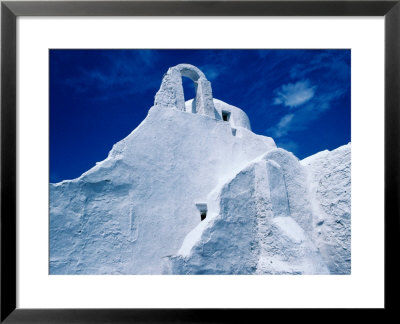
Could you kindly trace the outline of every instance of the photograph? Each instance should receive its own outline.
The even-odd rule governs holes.
[[[49,275],[351,275],[351,49],[49,49]]]

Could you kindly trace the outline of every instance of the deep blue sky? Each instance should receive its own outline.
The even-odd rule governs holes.
[[[293,152],[300,159],[325,149],[331,150],[350,141],[351,109],[350,105],[351,59],[350,50],[50,50],[50,182],[56,182],[77,177],[100,161],[105,159],[113,144],[127,136],[145,117],[154,100],[154,96],[159,88],[163,75],[169,67],[181,63],[190,63],[200,68],[212,83],[213,96],[244,110],[250,118],[253,132],[273,137],[278,146]],[[186,101],[193,97],[194,91],[190,79],[183,78]]]

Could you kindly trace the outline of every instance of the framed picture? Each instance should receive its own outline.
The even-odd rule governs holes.
[[[1,321],[12,322],[48,321],[53,322],[170,322],[233,322],[240,311],[244,316],[262,315],[270,308],[392,308],[394,302],[389,296],[398,280],[389,264],[398,237],[398,158],[399,13],[399,1],[252,1],[160,1],[92,2],[66,1],[32,2],[4,1],[1,7],[2,40],[1,159]],[[236,215],[253,208],[253,192],[265,194],[259,187],[268,186],[270,223],[251,225]],[[145,110],[98,118],[106,104],[129,108],[133,100]],[[325,212],[340,210],[341,220],[309,219],[303,218],[328,205]],[[339,157],[343,163],[334,173],[321,174],[322,168]],[[265,257],[250,258],[254,249],[264,249],[261,243],[254,247],[252,235],[265,245]],[[107,159],[91,167],[99,149],[111,150]],[[187,144],[173,152],[166,146],[188,136]],[[182,76],[194,82],[193,100],[187,101],[189,89]],[[86,137],[75,130],[91,131],[93,145],[81,143]],[[95,225],[89,218],[74,224],[73,218],[84,210],[81,216],[94,215]],[[326,196],[335,191],[342,190],[335,206]],[[188,198],[179,207],[173,198],[163,199],[163,195]],[[238,107],[220,100],[228,91]],[[285,257],[268,255],[275,244]],[[350,143],[338,151],[334,148],[351,141],[351,189],[350,184]],[[326,148],[337,153],[323,153],[311,158],[306,157]],[[269,83],[256,83],[259,74],[268,76]],[[275,109],[262,113],[258,106],[263,103]],[[270,228],[269,235],[254,232],[254,228]],[[249,174],[254,174],[255,188],[247,186]],[[103,135],[111,127],[120,131],[108,137]],[[91,111],[87,99],[93,96],[97,100]],[[261,219],[265,213],[258,208],[253,219]],[[80,166],[73,165],[72,155],[79,155]],[[127,166],[143,177],[133,179]],[[273,274],[304,274],[308,276],[269,276]],[[325,122],[317,116],[332,110]],[[266,178],[257,175],[261,167],[267,170]],[[110,75],[101,74],[111,65],[115,67]],[[117,221],[109,220],[113,213],[123,216]],[[131,253],[142,261],[129,263]],[[175,120],[185,126],[180,130],[172,125]],[[154,189],[141,185],[150,179]],[[360,292],[368,281],[370,292]],[[356,293],[365,299],[353,303]],[[277,296],[284,289],[291,297]],[[132,72],[131,62],[142,69]],[[228,216],[230,224],[217,223]],[[155,221],[150,216],[166,213]],[[143,227],[151,237],[143,238]],[[348,295],[337,293],[348,287]],[[134,81],[128,73],[141,76]],[[288,241],[303,242],[292,247]],[[192,165],[194,170],[185,169],[185,163]],[[190,184],[195,194],[184,189]],[[340,228],[338,236],[330,230]],[[135,152],[125,149],[135,145]],[[269,296],[262,294],[268,286]],[[313,238],[320,233],[325,239]]]

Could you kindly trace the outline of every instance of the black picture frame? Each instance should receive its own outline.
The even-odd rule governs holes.
[[[400,144],[399,140],[400,116],[400,0],[391,1],[270,1],[257,1],[52,1],[1,1],[1,243],[1,312],[0,321],[7,323],[110,323],[114,322],[121,323],[164,323],[237,322],[243,315],[251,322],[265,318],[267,309],[117,309],[16,309],[16,192],[17,188],[16,177],[16,144],[16,43],[17,39],[16,20],[18,16],[384,16],[385,22],[385,175],[385,310],[396,310],[396,295],[399,281],[395,266],[390,266],[398,256],[399,216],[400,197],[399,192],[399,166]]]

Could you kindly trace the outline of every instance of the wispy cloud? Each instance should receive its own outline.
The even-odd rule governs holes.
[[[202,58],[203,63],[196,66],[203,71],[209,81],[215,81],[222,76],[226,77],[230,75],[234,72],[234,66],[238,63],[239,59],[235,51],[234,50],[228,51],[213,50],[208,52]]]
[[[273,137],[280,138],[288,133],[289,128],[294,116],[294,114],[286,114],[288,115],[284,115],[275,127],[270,128],[269,130],[273,135]]]
[[[344,87],[343,85],[349,85],[350,71],[349,63],[346,60],[348,54],[339,52],[333,53],[322,52],[320,54],[314,55],[308,61],[304,60],[300,63],[294,64],[286,75],[286,81],[278,87],[273,90],[272,104],[276,106],[275,113],[279,113],[275,118],[275,124],[266,130],[267,135],[275,137],[281,146],[293,147],[296,140],[292,133],[306,131],[314,121],[318,119],[327,111],[335,107],[335,102],[350,90],[349,86]]]
[[[152,50],[139,50],[137,51],[124,51],[117,54],[113,53],[109,55],[105,54],[103,58],[103,64],[98,67],[93,67],[89,69],[80,70],[80,72],[64,81],[64,83],[78,93],[86,93],[93,90],[104,93],[100,96],[96,96],[93,100],[106,100],[114,98],[118,96],[125,95],[140,94],[154,87],[159,83],[158,78],[154,76],[152,65],[158,58],[157,52]]]
[[[223,69],[219,69],[215,66],[211,65],[202,65],[204,66],[200,66],[200,70],[205,74],[206,78],[210,81],[214,81],[224,72]]]
[[[282,85],[282,86],[273,92],[277,95],[274,99],[274,105],[282,105],[290,107],[296,107],[301,105],[305,103],[314,97],[316,87],[310,85],[310,80],[303,80],[295,83],[290,83]]]
[[[159,58],[158,52],[154,50],[139,50],[139,52],[138,52],[141,59],[147,66],[152,66]]]
[[[319,118],[323,113],[332,107],[332,102],[345,93],[345,89],[337,89],[334,91],[315,95],[306,102],[294,109],[288,105],[287,111],[274,126],[267,129],[265,133],[278,139],[282,139],[288,136],[293,132],[306,130],[312,122]]]
[[[348,72],[350,67],[344,58],[348,55],[342,51],[340,52],[331,53],[325,52],[318,55],[313,55],[310,61],[293,65],[293,66],[290,70],[290,74],[291,78],[296,79],[304,78],[309,76],[314,73],[321,73],[333,76],[340,79],[346,79],[350,76]]]

